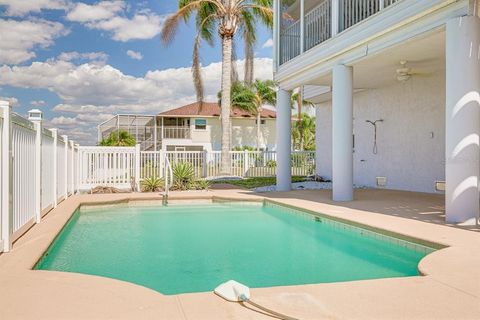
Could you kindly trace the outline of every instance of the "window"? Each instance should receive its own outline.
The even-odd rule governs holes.
[[[267,122],[263,119],[260,121],[261,125],[263,125]],[[258,122],[256,119],[255,121],[256,125]]]
[[[206,130],[206,126],[207,122],[206,119],[195,119],[195,130]]]

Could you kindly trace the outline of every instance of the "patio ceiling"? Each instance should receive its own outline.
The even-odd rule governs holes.
[[[359,91],[392,85],[398,82],[396,78],[396,70],[400,68],[400,61],[404,60],[408,62],[407,67],[412,68],[414,72],[422,73],[419,75],[413,75],[419,79],[427,77],[444,75],[445,71],[445,30],[442,28],[416,38],[397,46],[387,48],[379,54],[369,55],[353,64],[354,70],[354,83],[355,91]],[[331,87],[332,75],[331,73],[318,78],[309,83],[310,85]],[[316,103],[319,103],[331,100],[331,93],[327,93],[308,98]]]

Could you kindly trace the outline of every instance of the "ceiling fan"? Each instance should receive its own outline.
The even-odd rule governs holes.
[[[400,62],[400,66],[401,67],[396,70],[396,76],[397,80],[401,82],[405,82],[411,79],[412,76],[427,76],[428,74],[426,73],[418,72],[407,66],[408,62],[409,61],[403,60],[401,61]]]

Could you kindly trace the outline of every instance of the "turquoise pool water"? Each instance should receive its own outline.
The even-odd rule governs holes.
[[[292,285],[418,275],[417,264],[428,253],[430,249],[375,234],[307,214],[278,206],[247,203],[189,203],[155,207],[149,206],[105,208],[77,212],[57,238],[41,261],[37,264],[36,269],[65,271],[96,275],[119,279],[145,286],[165,294],[211,291],[220,283],[233,279],[252,287],[262,287]]]

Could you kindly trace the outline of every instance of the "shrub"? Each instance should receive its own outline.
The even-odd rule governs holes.
[[[174,165],[172,169],[173,173],[173,181],[172,188],[176,190],[186,190],[191,189],[195,181],[195,174],[193,166],[187,162],[179,162]]]
[[[208,190],[210,186],[210,182],[208,180],[204,180],[200,179],[202,180],[196,180],[194,184],[195,189],[198,190]]]
[[[266,163],[266,167],[271,168],[276,168],[277,164],[275,160],[268,160]]]
[[[163,180],[155,176],[153,176],[145,179],[141,182],[142,192],[154,192],[161,191],[163,186]]]

